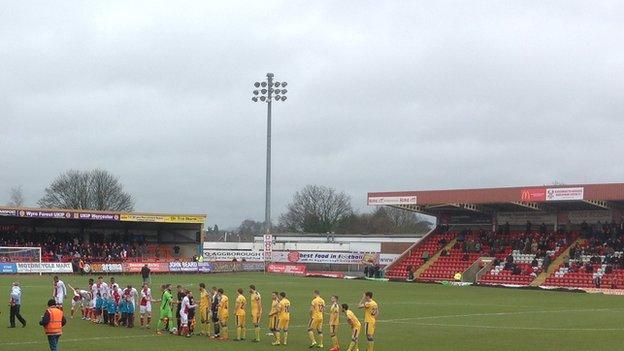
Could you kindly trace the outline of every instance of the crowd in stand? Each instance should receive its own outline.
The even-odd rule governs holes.
[[[141,257],[147,254],[147,245],[140,241],[130,241],[137,238],[130,235],[111,235],[105,236],[100,233],[91,233],[89,242],[84,241],[81,236],[75,234],[58,232],[53,233],[47,232],[23,232],[15,230],[0,231],[0,246],[15,247],[41,247],[43,260],[57,262],[81,259],[87,262],[91,261],[106,262],[119,262],[129,258]]]
[[[593,273],[597,272],[597,267],[604,265],[603,273],[607,274],[611,273],[615,269],[624,269],[624,257],[621,256],[624,251],[624,226],[615,222],[593,225],[583,222],[581,225],[581,236],[587,240],[582,244],[571,248],[568,256],[564,262],[564,266],[569,268],[569,272],[574,273],[580,272]],[[600,284],[601,275],[594,276],[594,281],[598,287]]]
[[[536,275],[549,266],[552,260],[551,254],[559,248],[567,246],[572,240],[573,235],[562,227],[555,233],[549,231],[545,223],[535,228],[531,222],[527,222],[524,231],[511,233],[510,226],[507,222],[496,231],[489,231],[482,229],[476,231],[465,229],[458,233],[456,245],[452,248],[464,253],[463,260],[467,261],[471,259],[471,254],[475,253],[496,258],[494,262],[495,267],[504,261],[504,270],[508,270],[515,274],[527,274]],[[513,251],[523,254],[530,254],[535,255],[528,269],[514,262]],[[450,255],[447,251],[443,249],[441,256]],[[445,228],[440,228],[442,232]]]

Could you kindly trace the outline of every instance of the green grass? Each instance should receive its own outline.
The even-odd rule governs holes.
[[[306,278],[257,274],[221,274],[217,275],[162,275],[152,277],[154,288],[163,282],[188,285],[195,291],[199,282],[223,287],[233,302],[236,288],[256,284],[264,298],[264,310],[268,311],[269,295],[272,290],[287,291],[293,306],[289,341],[288,350],[307,350],[308,342],[306,330],[309,303],[313,289],[318,288],[328,302],[331,294],[339,295],[342,301],[354,305],[359,299],[363,291],[372,290],[380,306],[381,315],[377,327],[376,350],[506,350],[612,350],[621,348],[624,326],[624,301],[621,297],[560,292],[432,285]],[[195,336],[189,339],[167,335],[156,337],[151,330],[118,328],[96,325],[75,318],[65,327],[60,346],[62,351],[81,350],[206,350],[271,350],[270,338],[265,336],[260,344],[212,341],[204,337]],[[51,291],[51,276],[0,276],[0,287],[8,299],[10,283],[17,278],[22,283],[24,295],[22,313],[28,322],[27,328],[5,329],[8,324],[8,307],[2,307],[0,338],[0,351],[48,350],[47,341],[38,322]],[[88,276],[64,276],[63,280],[75,286],[85,287]],[[139,284],[140,276],[117,276],[117,282]],[[349,338],[347,325],[340,327],[340,340],[344,350]],[[230,318],[230,336],[236,334]],[[365,338],[360,339],[361,350],[365,350]],[[326,329],[325,345],[330,344]],[[361,310],[356,313],[363,322]]]

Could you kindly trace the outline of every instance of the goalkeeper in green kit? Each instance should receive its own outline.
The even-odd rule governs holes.
[[[169,321],[173,318],[172,305],[171,307],[172,301],[172,296],[169,285],[162,285],[162,290],[163,290],[160,308],[160,315],[158,324],[157,329],[157,335],[162,335],[162,330],[168,331],[169,327]]]

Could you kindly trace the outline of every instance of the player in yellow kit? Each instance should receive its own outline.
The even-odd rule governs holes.
[[[365,293],[360,302],[357,308],[363,308],[365,311],[365,331],[367,339],[367,351],[374,351],[374,338],[376,321],[379,315],[379,308],[377,303],[373,299],[373,293],[369,291]]]
[[[272,345],[277,346],[282,345],[286,346],[288,337],[288,330],[290,319],[290,301],[286,297],[286,292],[280,292],[280,298],[278,306],[278,324],[277,329],[275,333],[275,342],[272,343]],[[281,338],[281,334],[283,334],[283,343]]]
[[[310,319],[308,327],[308,333],[311,343],[310,348],[323,348],[323,334],[322,330],[323,322],[323,316],[325,305],[325,301],[320,297],[320,293],[318,290],[314,290],[313,295],[313,299],[311,303],[310,310]],[[316,341],[314,333],[316,332],[318,335],[318,342]]]
[[[279,293],[275,291],[276,292],[272,292],[272,302],[271,309],[268,316],[269,321],[268,323],[268,327],[272,334],[275,335],[278,326],[279,308],[278,310],[279,300]]]
[[[249,290],[250,296],[251,310],[252,322],[254,326],[255,336],[254,342],[260,342],[260,329],[259,325],[262,313],[262,303],[260,293],[256,289],[255,285],[249,285],[250,291]]]
[[[209,325],[211,317],[210,313],[211,299],[210,293],[206,289],[205,283],[199,283],[199,292],[200,290],[199,299],[198,311],[200,321],[201,323],[201,327],[199,335],[206,335],[210,336]]]
[[[340,309],[339,300],[338,296],[334,295],[331,298],[332,304],[330,308],[330,318],[329,320],[330,334],[332,341],[332,346],[328,351],[340,351],[338,336],[337,338],[337,331],[340,321]]]
[[[359,351],[358,341],[361,328],[361,323],[355,315],[349,308],[347,304],[342,304],[342,310],[345,314],[348,322],[352,329],[351,340],[349,347],[346,351]]]
[[[227,340],[229,336],[227,323],[229,318],[229,301],[228,296],[224,295],[224,291],[221,287],[217,290],[219,297],[218,316],[220,325],[220,340]]]
[[[239,288],[237,291],[238,295],[236,299],[236,307],[235,311],[237,331],[237,337],[234,341],[240,341],[245,340],[246,336],[246,312],[245,310],[247,302],[245,297],[243,294],[243,289]]]

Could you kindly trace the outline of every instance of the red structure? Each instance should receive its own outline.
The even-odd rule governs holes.
[[[462,280],[480,284],[526,285],[608,289],[624,287],[624,228],[622,221],[624,210],[624,183],[612,183],[473,189],[385,192],[372,192],[368,194],[368,204],[374,206],[391,206],[436,217],[438,227],[406,252],[385,271],[389,279],[403,280],[409,277],[411,269],[416,281],[452,281],[458,273],[462,275]]]

